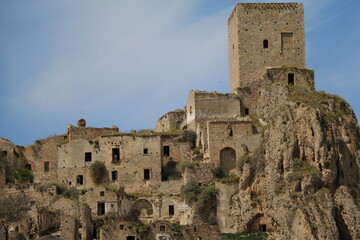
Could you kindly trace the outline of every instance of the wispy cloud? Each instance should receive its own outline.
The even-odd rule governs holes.
[[[54,121],[69,123],[69,118],[73,121],[80,117],[86,117],[91,125],[119,124],[122,130],[128,130],[132,128],[153,127],[157,118],[167,111],[184,106],[187,93],[192,88],[197,89],[227,91],[228,87],[227,70],[227,19],[229,9],[214,11],[211,15],[193,16],[194,8],[198,7],[201,1],[126,1],[96,4],[93,0],[90,5],[70,4],[62,8],[67,19],[60,14],[49,22],[49,26],[41,34],[45,45],[51,46],[51,55],[47,56],[45,64],[39,66],[26,76],[26,84],[21,84],[16,87],[17,94],[11,95],[5,100],[15,112],[28,115],[35,116],[35,121],[48,119],[49,129]],[[42,53],[48,49],[41,46],[29,52],[36,56],[36,50]]]

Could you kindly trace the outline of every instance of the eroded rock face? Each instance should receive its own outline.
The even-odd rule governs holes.
[[[265,219],[274,230],[272,234],[276,239],[360,239],[360,227],[356,224],[360,221],[359,200],[360,196],[359,185],[359,168],[360,164],[359,149],[359,131],[355,117],[349,105],[339,97],[295,87],[268,85],[259,89],[259,96],[257,104],[257,114],[268,123],[258,155],[252,157],[250,161],[264,161],[264,169],[256,167],[256,163],[244,164],[241,169],[242,175],[238,192],[232,196],[230,201],[229,226],[238,231],[251,231],[260,216]],[[261,221],[266,221],[260,219],[257,227],[261,228]]]

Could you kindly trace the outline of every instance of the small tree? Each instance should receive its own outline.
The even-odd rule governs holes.
[[[186,142],[190,142],[192,145],[192,147],[195,147],[196,139],[196,132],[191,130],[184,130],[181,135],[181,136],[180,140]]]
[[[208,186],[202,191],[198,197],[198,203],[202,204],[207,203],[214,203],[216,201],[216,197],[218,193],[218,189],[214,186]]]
[[[102,181],[106,173],[106,168],[103,162],[97,161],[95,161],[90,167],[90,174],[92,179],[95,184],[100,184]]]
[[[29,183],[33,182],[34,177],[33,173],[29,170],[24,168],[21,168],[13,172],[13,177],[16,183]]]
[[[27,196],[25,195],[21,195],[13,196],[11,195],[7,197],[0,198],[0,219],[3,219],[8,222],[15,222],[19,221],[25,217],[28,210],[30,210],[29,205],[29,200]]]
[[[190,203],[195,202],[198,200],[198,197],[201,192],[201,190],[198,184],[195,180],[191,179],[187,184],[183,186],[181,190],[183,195],[184,195],[185,200]]]

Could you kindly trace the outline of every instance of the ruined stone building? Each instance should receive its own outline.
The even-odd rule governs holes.
[[[185,108],[165,113],[157,122],[155,130],[143,130],[123,133],[117,127],[103,128],[87,127],[85,119],[80,119],[77,126],[68,125],[66,133],[38,140],[31,146],[17,146],[5,139],[0,139],[0,151],[3,163],[0,167],[0,196],[25,196],[29,201],[27,217],[14,221],[0,220],[0,239],[47,239],[43,236],[57,236],[65,240],[96,239],[154,239],[159,240],[182,239],[221,239],[221,234],[232,234],[266,232],[273,239],[360,239],[360,230],[355,222],[360,222],[359,157],[359,128],[355,117],[349,105],[339,97],[315,92],[314,71],[305,67],[304,5],[296,3],[238,3],[228,19],[228,44],[230,83],[230,93],[221,93],[190,90]],[[11,179],[11,173],[25,168],[35,176],[31,181],[19,183],[18,178]],[[187,199],[184,188],[195,182],[199,192],[193,201]],[[202,202],[200,195],[212,186],[217,189],[216,199],[206,199]]]

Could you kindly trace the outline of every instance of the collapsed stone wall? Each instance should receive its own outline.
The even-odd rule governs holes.
[[[26,154],[25,157],[29,162],[33,163],[32,169],[35,176],[35,183],[47,183],[57,181],[58,178],[57,173],[58,165],[57,154],[57,150],[58,144],[60,144],[67,140],[67,135],[63,135],[57,135],[53,136],[43,139],[35,141],[35,144],[28,146],[24,152]]]
[[[189,94],[186,107],[186,121],[188,128],[194,130],[194,129],[190,127],[194,125],[190,124],[195,120],[205,118],[209,119],[214,118],[235,118],[240,115],[241,108],[239,98],[234,94],[224,94],[215,92],[211,92],[197,91],[192,90]]]
[[[177,130],[181,129],[181,125],[185,119],[185,111],[182,109],[178,109],[167,113],[158,119],[156,125],[155,131],[158,132],[165,132],[170,131]]]
[[[67,129],[67,134],[69,142],[70,141],[77,139],[81,139],[92,140],[102,135],[107,135],[119,133],[119,128],[115,126],[110,128],[104,128],[84,127],[78,127],[70,125],[69,125]]]

